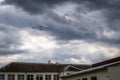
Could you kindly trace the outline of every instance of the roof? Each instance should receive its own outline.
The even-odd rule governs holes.
[[[0,72],[60,72],[65,70],[63,69],[70,65],[77,67],[75,68],[86,69],[90,67],[90,65],[85,65],[71,64],[59,64],[45,63],[29,63],[17,62],[13,62],[5,66],[0,69]],[[68,68],[68,70],[73,71],[80,71],[77,69],[73,68],[69,67],[71,68]]]
[[[120,61],[120,57],[116,57],[118,58],[115,58],[107,60],[93,64],[92,63],[92,67],[96,67],[108,64],[115,62]]]
[[[85,70],[79,71],[69,75],[61,77],[62,78],[66,78],[74,76],[81,74],[82,74],[94,71],[104,69],[109,66],[117,64],[120,64],[120,61],[116,62],[113,63],[109,64],[108,64],[101,66],[96,67],[87,69]]]
[[[120,59],[117,58],[114,58],[114,59],[110,59],[110,61],[112,61],[112,62],[110,62],[103,65],[97,66],[96,67],[94,66],[95,67],[89,68],[89,69],[85,69],[85,70],[79,71],[74,73],[67,76],[63,76],[62,78],[72,77],[72,76],[75,76],[80,74],[88,73],[88,72],[96,71],[97,70],[105,69],[106,67],[111,66],[116,64],[120,64]],[[103,61],[103,63],[107,61]],[[118,59],[117,61],[116,59]],[[108,62],[109,60],[107,60]],[[101,61],[100,63],[102,63]],[[98,64],[97,62],[96,64]],[[115,59],[115,60],[114,59]],[[115,60],[116,60],[116,61]]]

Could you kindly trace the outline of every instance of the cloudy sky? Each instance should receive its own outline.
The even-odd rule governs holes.
[[[52,62],[67,63],[85,64],[89,64],[97,62],[116,57],[120,56],[120,0],[0,0],[0,66],[2,66],[10,62],[39,62],[43,63],[44,62],[48,62],[48,60],[52,60]]]

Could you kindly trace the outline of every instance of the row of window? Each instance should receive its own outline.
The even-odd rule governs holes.
[[[89,79],[91,80],[97,80],[97,78],[98,77],[94,76]],[[76,79],[79,80],[89,80],[87,78],[83,78],[81,79]]]
[[[8,80],[15,80],[15,75],[11,74],[9,75],[8,76]],[[25,80],[25,79],[24,75],[18,75],[17,80]],[[43,80],[43,75],[36,75],[36,80]],[[34,80],[34,76],[32,75],[27,75],[27,80]],[[52,80],[52,77],[51,79],[52,76],[50,75],[45,75],[45,80]],[[53,79],[54,78],[53,80],[60,80],[59,79],[59,75],[53,75]],[[0,80],[5,80],[5,75],[4,74],[0,74]]]

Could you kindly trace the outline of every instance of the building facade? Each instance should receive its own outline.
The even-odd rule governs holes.
[[[112,59],[97,63],[92,65],[93,67],[88,69],[73,73],[73,74],[62,77],[63,80],[120,80],[120,57]]]
[[[73,64],[75,65],[71,64],[59,64],[45,63],[47,64],[43,63],[26,63],[15,62],[11,63],[5,66],[0,69],[0,80],[61,80],[60,76],[61,78],[61,76],[65,76],[75,72],[83,70],[88,68],[92,66],[88,65],[79,65],[75,64],[77,65]]]

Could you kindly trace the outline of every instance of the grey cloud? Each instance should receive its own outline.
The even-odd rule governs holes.
[[[66,61],[67,58],[68,60],[72,58],[77,60],[81,61],[83,57],[86,61],[93,63],[94,63],[104,60],[108,59],[110,58],[106,56],[103,52],[99,51],[95,53],[93,54],[95,55],[91,55],[87,50],[84,52],[85,51],[81,52],[77,51],[77,53],[73,53],[76,51],[73,51],[77,49],[74,47],[71,48],[74,50],[72,50],[68,48],[60,48],[56,49],[53,53],[54,53],[51,59],[57,61],[59,61],[63,63],[69,63],[67,62]],[[62,54],[61,52],[62,50]]]
[[[27,14],[23,14],[19,13],[19,15],[16,11],[15,13],[11,12],[7,13],[8,12],[4,12],[0,14],[0,23],[7,25],[13,26],[25,29],[25,27],[32,27],[34,23],[35,24],[38,24],[38,20],[34,18],[30,18],[28,14],[28,16],[24,16]],[[3,28],[0,29],[1,31]]]
[[[89,7],[89,6],[88,4],[89,9],[94,10],[98,10],[102,9],[107,10],[103,12],[103,13],[107,19],[107,21],[109,25],[108,27],[113,30],[118,31],[120,31],[119,25],[120,19],[120,0],[91,0],[92,4],[93,5],[89,5],[91,6],[93,7]]]
[[[120,7],[120,0],[91,0],[94,4],[99,5],[101,8],[106,7],[111,7],[109,8],[114,7]]]
[[[111,0],[19,0],[21,1],[17,0],[6,0],[2,3],[5,4],[12,4],[20,7],[24,9],[24,10],[34,14],[34,13],[38,13],[46,11],[45,10],[45,9],[53,7],[53,6],[61,3],[62,4],[66,2],[72,2],[80,4],[88,4],[86,5],[90,8],[88,9],[94,9],[92,10],[103,8],[119,8],[120,6],[120,1],[118,0],[113,0],[115,1]]]
[[[43,13],[48,7],[49,6],[50,7],[54,5],[55,4],[62,2],[64,2],[64,0],[4,0],[6,1],[3,3],[7,4],[13,4],[17,6],[21,7],[26,11],[30,12],[32,14]],[[46,7],[47,7],[47,8],[46,9]]]
[[[27,52],[26,50],[14,50],[10,49],[12,50],[4,49],[5,50],[0,49],[0,56],[4,56],[2,55],[6,56],[4,55],[10,55],[19,54]]]
[[[14,28],[10,28],[12,27],[5,25],[7,26],[3,25],[0,24],[0,55],[10,55],[22,53],[27,52],[27,50],[21,50],[16,48],[22,45],[22,39],[21,38],[18,30]]]
[[[17,45],[21,44],[20,40],[21,40],[19,36],[20,35],[18,30],[14,29],[7,28],[8,26],[7,27],[5,26],[0,25],[0,31],[1,33],[0,36],[1,34],[0,41],[1,44],[0,45],[3,45],[1,46],[6,45],[9,47],[10,44],[11,46],[13,42],[15,46],[16,45]]]
[[[108,11],[104,14],[108,17],[107,20],[109,24],[108,24],[110,29],[111,29],[115,31],[120,32],[120,26],[119,28],[120,22],[120,8],[118,9],[108,9]]]
[[[88,1],[86,0],[19,0],[21,1],[17,0],[6,0],[2,3],[4,4],[8,4],[13,5],[20,7],[24,10],[30,13],[31,14],[39,14],[44,13],[48,10],[52,8],[56,5],[58,4],[62,4],[66,2],[82,3],[83,2]]]
[[[3,37],[2,35],[1,38],[0,38],[1,40],[0,41],[1,44],[0,44],[0,48],[8,48],[12,46],[17,46],[17,45],[21,45],[21,42],[19,40],[21,40],[18,38],[17,37],[14,37],[12,36],[10,37],[10,35],[8,35],[7,37]],[[2,38],[2,39],[1,38]]]
[[[14,5],[20,7],[24,10],[31,14],[39,14],[44,13],[46,17],[45,19],[47,25],[48,26],[43,29],[47,31],[52,35],[54,36],[59,40],[73,40],[77,39],[94,42],[100,42],[108,44],[113,45],[119,46],[120,44],[120,35],[119,37],[120,31],[119,23],[120,19],[120,0],[5,0],[4,4],[9,4]],[[55,5],[62,4],[66,2],[73,2],[80,5],[76,10],[75,14],[71,15],[72,16],[78,20],[75,22],[70,21],[66,20],[66,18],[62,16],[58,16],[58,15],[51,11],[51,8],[55,7]],[[95,21],[91,22],[91,20],[83,19],[85,18],[80,15],[79,15],[81,11],[80,11],[82,7],[81,8],[81,4],[85,5],[88,10],[83,13],[86,15],[90,12],[95,11],[104,10],[100,12],[103,14],[97,18],[101,17],[105,18],[105,22],[99,22],[98,20],[97,24]],[[104,31],[105,29],[109,31],[113,31],[117,33],[116,37],[109,38],[105,36],[104,35]],[[53,19],[51,20],[53,21],[49,21],[49,18]],[[73,30],[76,29],[78,30]]]
[[[43,31],[44,34],[49,34],[56,38],[57,42],[61,41],[65,42],[66,40],[67,44],[69,44],[68,42],[72,40],[83,40],[86,42],[97,43],[101,45],[101,43],[103,44],[107,44],[108,50],[112,45],[112,47],[117,46],[117,48],[120,47],[120,26],[119,28],[120,22],[120,0],[4,0],[3,4],[0,7],[3,5],[6,6],[6,4],[13,5],[15,5],[15,14],[10,10],[7,12],[0,13],[0,50],[0,56],[15,55],[15,54],[28,53],[27,50],[23,50],[19,49],[17,47],[21,46],[22,44],[22,40],[19,33],[19,30],[24,29],[26,29],[26,27],[30,27],[35,25],[44,24],[39,26],[43,26],[41,32]],[[86,50],[86,52],[81,50],[77,51],[71,51],[76,49],[77,48],[72,48],[68,49],[63,47],[59,49],[54,48],[53,55],[52,57],[44,56],[33,56],[30,54],[28,54],[34,58],[29,57],[27,58],[21,58],[20,61],[31,61],[39,62],[39,61],[43,62],[47,62],[49,60],[45,60],[49,58],[50,58],[56,61],[65,62],[66,64],[65,59],[75,58],[73,59],[81,60],[82,57],[86,59],[91,62],[96,62],[107,59],[109,58],[103,53],[105,52],[99,52],[99,51],[93,55],[89,55],[91,54]],[[53,11],[52,10],[57,7],[61,7],[61,3],[62,5],[67,2],[71,2],[75,3],[80,6],[76,8],[74,13],[69,12],[63,16],[58,15],[58,14]],[[97,17],[93,15],[92,14],[92,18],[96,17],[95,20],[90,19],[86,18],[88,13],[92,13],[94,12],[99,16]],[[74,21],[66,19],[65,15],[66,16],[71,17],[75,19]],[[108,32],[109,37],[104,35],[104,31]],[[112,36],[110,32],[116,33]],[[98,12],[98,15],[96,11],[100,11],[101,15]],[[46,51],[43,53],[49,54],[49,50],[48,53]],[[75,52],[75,54],[71,54],[70,52]],[[10,49],[14,47],[17,49]],[[62,9],[60,13],[63,13]],[[74,46],[73,44],[69,47]],[[24,13],[19,13],[19,11]],[[16,31],[16,28],[20,28],[18,29]],[[4,26],[1,25],[2,24],[4,24]],[[11,26],[13,26],[12,30]],[[4,65],[2,64],[0,63],[0,65]],[[80,15],[83,14],[84,16]],[[25,13],[23,12],[26,11]],[[41,16],[43,17],[38,17]]]
[[[105,23],[100,23],[98,24],[97,22],[97,24],[93,22],[88,23],[90,22],[86,22],[90,20],[85,21],[82,19],[79,20],[83,23],[77,23],[74,25],[70,23],[69,22],[64,24],[65,25],[57,25],[60,24],[60,20],[58,23],[56,19],[56,21],[57,22],[51,25],[52,24],[47,24],[49,25],[48,27],[44,26],[43,25],[43,30],[48,31],[52,36],[56,36],[56,38],[58,41],[61,40],[67,41],[72,40],[84,40],[90,42],[102,42],[104,45],[104,43],[115,46],[120,46],[119,43],[120,45],[120,38],[119,34],[120,34],[119,32],[116,32],[116,34],[110,38],[106,36],[105,36],[103,32],[104,32],[104,27],[105,26],[101,25]],[[113,30],[109,30],[105,29],[109,32],[110,31],[111,31]],[[118,28],[117,30],[119,31]],[[63,24],[62,22],[61,24]],[[109,34],[111,33],[107,33]],[[74,30],[75,29],[77,30]],[[115,36],[117,37],[114,37]]]

